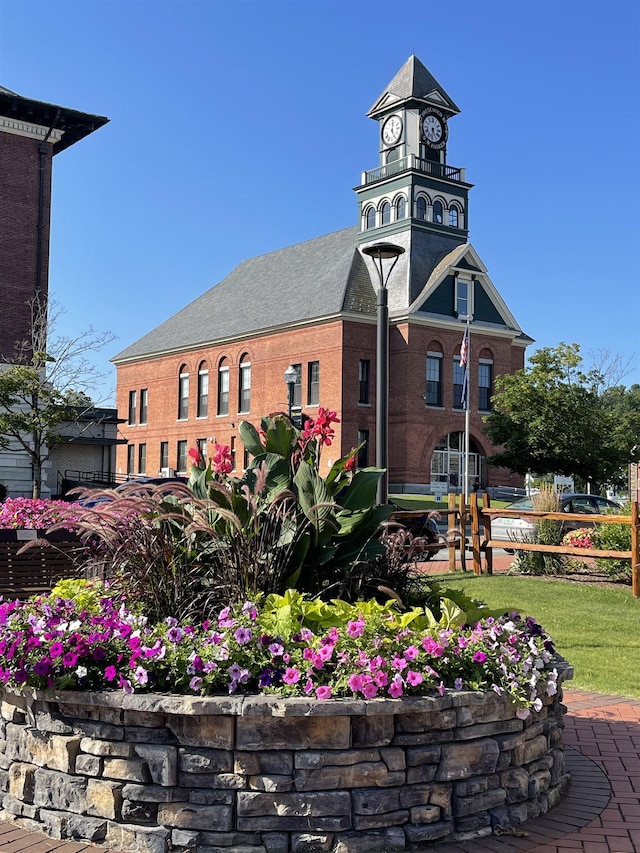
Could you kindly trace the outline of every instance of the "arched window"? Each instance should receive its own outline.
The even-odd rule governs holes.
[[[436,200],[433,205],[433,221],[438,224],[443,224],[443,206],[441,201]]]
[[[251,382],[251,363],[248,354],[246,353],[241,356],[239,368],[239,390],[238,413],[246,413],[250,412]]]
[[[371,206],[367,210],[365,215],[366,219],[366,228],[367,230],[375,228],[376,220],[376,213],[375,208]]]
[[[386,155],[386,163],[390,163],[395,162],[399,159],[400,155],[400,148],[395,148],[388,151]]]
[[[449,210],[449,224],[451,227],[458,228],[459,226],[459,209],[455,206],[451,206]]]
[[[186,364],[180,366],[179,374],[178,397],[178,420],[184,420],[188,419],[189,387],[189,377],[188,368]]]
[[[416,219],[426,220],[427,216],[427,204],[426,200],[423,196],[419,196],[416,202]]]
[[[406,202],[404,196],[397,199],[395,206],[395,216],[396,220],[400,220],[405,218],[406,214]]]
[[[197,418],[204,418],[208,417],[209,374],[207,362],[202,360],[198,367],[198,387]]]
[[[384,201],[381,207],[381,225],[389,224],[391,217],[391,209],[390,205],[388,201]]]
[[[218,369],[218,400],[217,415],[227,415],[229,402],[229,367],[226,358],[221,358]]]

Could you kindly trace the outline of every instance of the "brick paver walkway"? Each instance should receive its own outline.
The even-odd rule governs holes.
[[[572,777],[571,785],[563,801],[548,813],[523,825],[516,835],[491,836],[464,843],[436,845],[425,849],[425,853],[571,853],[638,853],[640,849],[640,701],[580,691],[566,690],[564,700],[569,710],[566,720],[567,765]],[[16,827],[10,823],[0,821],[0,853],[104,853],[104,849],[89,844],[58,841]],[[226,848],[226,853],[234,853],[233,848]]]

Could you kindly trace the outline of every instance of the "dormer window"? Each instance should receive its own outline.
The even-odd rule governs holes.
[[[469,282],[456,276],[455,299],[455,308],[457,316],[461,318],[465,318],[473,315],[473,281]]]

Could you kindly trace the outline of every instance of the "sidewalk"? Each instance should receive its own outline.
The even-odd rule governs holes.
[[[566,718],[565,739],[567,746],[567,763],[572,779],[567,795],[559,805],[544,816],[528,822],[512,834],[482,838],[464,843],[436,845],[425,849],[425,853],[570,853],[637,853],[640,849],[640,701],[599,694],[567,690],[563,698],[569,710]],[[55,840],[17,828],[13,824],[0,822],[0,853],[98,853],[104,849],[89,844]],[[227,853],[234,853],[233,848],[226,848]]]

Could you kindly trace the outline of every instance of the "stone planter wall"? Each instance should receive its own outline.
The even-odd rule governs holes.
[[[57,837],[104,843],[114,849],[165,853],[177,850],[198,853],[289,853],[422,850],[433,840],[460,841],[485,835],[543,813],[560,799],[567,783],[562,736],[564,707],[557,696],[524,722],[516,718],[512,706],[492,693],[448,691],[443,697],[372,701],[284,699],[272,697],[239,697],[203,698],[112,693],[58,693],[4,694],[1,708],[0,779],[3,818]]]

